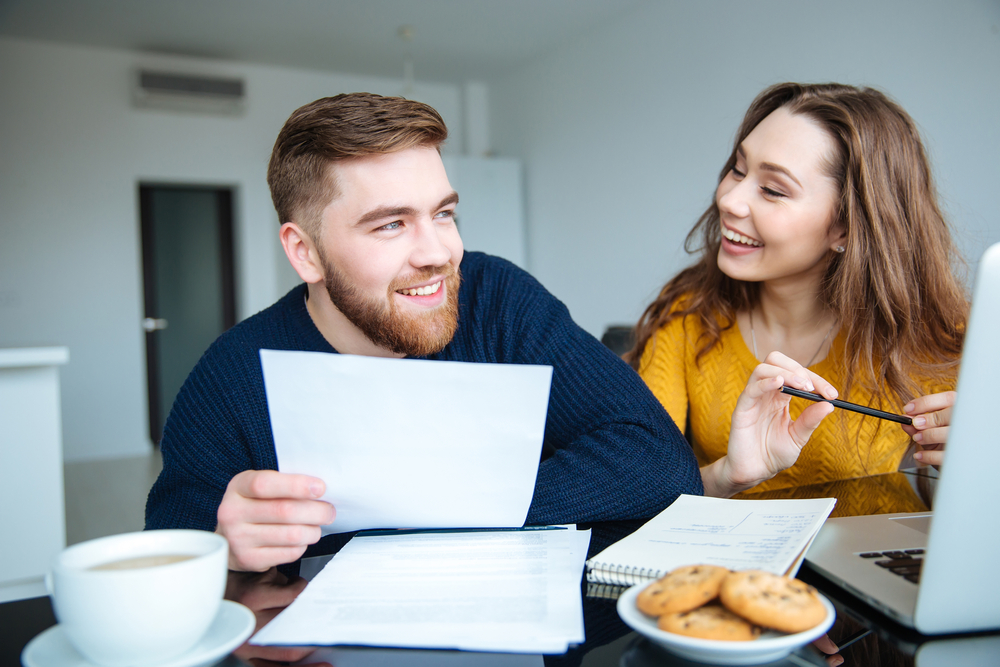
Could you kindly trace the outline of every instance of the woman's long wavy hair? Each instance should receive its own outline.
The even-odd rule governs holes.
[[[772,112],[782,107],[816,121],[833,138],[836,149],[831,170],[840,192],[832,224],[846,229],[846,252],[832,253],[819,294],[825,306],[838,314],[842,331],[846,328],[845,395],[856,381],[871,392],[875,403],[904,402],[925,392],[925,384],[950,384],[955,375],[962,346],[969,303],[956,271],[960,263],[948,226],[939,208],[927,156],[915,125],[904,110],[878,90],[835,84],[806,85],[786,82],[766,89],[752,102],[737,133],[732,152],[719,177],[720,182],[735,165],[737,148],[757,125]],[[701,252],[701,259],[668,282],[635,327],[636,346],[624,357],[638,371],[643,352],[657,330],[676,317],[696,316],[706,333],[699,343],[698,359],[719,342],[721,331],[734,325],[736,313],[757,305],[759,284],[731,279],[719,269],[717,261],[721,239],[720,211],[714,200],[685,239],[685,249],[690,253]]]

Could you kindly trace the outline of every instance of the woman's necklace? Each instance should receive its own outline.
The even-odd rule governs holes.
[[[837,324],[837,321],[835,321],[824,337],[816,351],[805,366],[807,368],[811,366],[823,348],[829,337]],[[751,332],[751,338],[754,357],[759,360],[755,336],[752,314],[752,308],[748,313]]]

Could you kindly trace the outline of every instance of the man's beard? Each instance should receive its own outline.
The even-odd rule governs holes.
[[[323,257],[326,289],[334,305],[374,344],[397,354],[414,357],[426,356],[441,351],[453,338],[458,322],[458,291],[461,272],[450,264],[421,270],[403,280],[397,278],[390,285],[384,300],[366,296],[344,276],[336,266]],[[419,314],[400,312],[393,295],[396,291],[427,280],[436,275],[444,275],[445,302],[436,308]]]

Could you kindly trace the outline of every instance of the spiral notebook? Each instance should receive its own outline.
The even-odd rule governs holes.
[[[628,586],[652,581],[681,566],[699,564],[719,565],[733,570],[758,569],[780,574],[795,575],[806,551],[837,502],[832,498],[810,499],[738,500],[681,495],[675,502],[632,534],[607,548],[587,562],[587,578],[590,582]]]

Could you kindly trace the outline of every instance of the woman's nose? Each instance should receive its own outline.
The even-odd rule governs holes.
[[[747,191],[749,187],[748,178],[741,181],[728,183],[725,179],[720,185],[717,192],[717,205],[721,211],[735,217],[743,218],[749,216],[749,205],[747,196]]]

